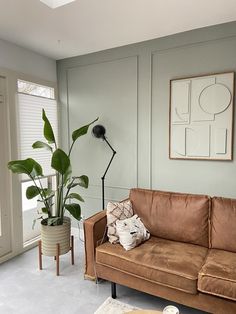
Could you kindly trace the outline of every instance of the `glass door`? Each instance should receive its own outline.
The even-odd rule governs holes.
[[[7,168],[8,156],[9,156],[8,149],[8,140],[7,117],[6,92],[6,79],[0,76],[0,148],[0,208],[0,257],[4,256],[11,251],[11,222],[9,201],[10,197],[9,192],[9,172]]]

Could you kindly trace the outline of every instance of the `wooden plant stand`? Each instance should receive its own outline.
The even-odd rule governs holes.
[[[59,270],[59,264],[60,258],[59,260],[60,254],[60,245],[61,244],[57,243],[56,254],[56,256],[54,256],[54,260],[56,260],[56,275],[58,276],[60,275]],[[42,270],[42,243],[40,239],[38,242],[39,261],[39,270]],[[74,265],[74,237],[72,234],[71,239],[71,244],[70,248],[71,254],[71,264]]]

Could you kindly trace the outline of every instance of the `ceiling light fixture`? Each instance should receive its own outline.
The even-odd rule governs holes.
[[[74,0],[40,0],[40,1],[48,6],[53,9],[58,8],[58,7],[63,6],[70,3],[76,1]]]

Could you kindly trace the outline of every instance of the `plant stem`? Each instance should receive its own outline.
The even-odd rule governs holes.
[[[43,194],[42,196],[41,191],[37,185],[33,177],[30,172],[26,171],[26,172],[29,177],[33,182],[38,191],[41,198],[43,200]],[[46,205],[48,204],[45,204],[45,201],[43,201],[45,205],[47,207]]]
[[[68,158],[69,157],[70,157],[71,152],[74,145],[75,141],[73,141],[69,150]]]
[[[49,219],[52,215],[51,214],[51,207],[48,202],[48,200],[46,200],[47,196],[43,188],[41,181],[39,177],[37,177],[40,184],[41,190],[43,195],[45,199],[45,206],[47,203],[47,206],[46,206],[48,209],[48,213]]]
[[[50,214],[50,207],[49,209],[48,204],[46,200],[44,200],[44,195],[42,194],[40,189],[37,185],[33,177],[29,174],[28,175],[33,182],[38,191],[40,196],[43,201],[45,206],[48,210],[48,217]]]
[[[72,188],[67,188],[67,190],[64,200],[62,207],[62,211],[63,210],[67,199],[67,197],[71,189]],[[75,179],[76,178],[73,178],[70,184],[73,184]],[[63,213],[64,215],[64,210]]]
[[[63,192],[64,186],[62,183],[61,189],[61,205],[60,212],[60,216],[63,222],[63,215],[64,217],[63,212],[63,194],[64,190]],[[62,181],[63,183],[63,174],[62,176]]]
[[[57,216],[62,218],[63,219],[62,211],[62,207],[63,193],[63,175],[61,175],[60,185],[59,189],[58,202],[58,214]]]
[[[60,211],[60,176],[58,172],[57,173],[57,202],[56,207],[57,205],[56,212],[56,216],[59,217]]]

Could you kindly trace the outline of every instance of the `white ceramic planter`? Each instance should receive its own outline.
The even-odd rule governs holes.
[[[41,225],[41,230],[42,254],[46,256],[56,256],[57,254],[57,244],[61,245],[60,246],[60,255],[66,254],[70,249],[71,224],[71,222],[70,218],[66,217],[64,217],[64,221],[62,225],[54,226]]]

